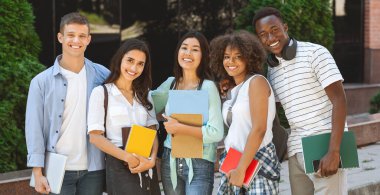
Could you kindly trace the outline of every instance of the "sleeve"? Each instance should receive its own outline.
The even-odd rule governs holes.
[[[150,126],[155,125],[156,126],[156,130],[157,130],[159,126],[158,127],[158,122],[156,118],[155,108],[153,100],[150,94],[148,96],[148,100],[152,103],[153,107],[150,111],[149,109],[148,111],[147,126]]]
[[[28,95],[26,108],[25,125],[25,135],[28,153],[27,158],[27,167],[44,167],[45,151],[46,150],[43,132],[44,126],[43,109],[44,111],[43,96],[43,84],[39,83],[37,78],[35,77],[30,84]]]
[[[155,111],[158,115],[158,113],[162,112],[166,105],[168,98],[168,94],[170,87],[171,84],[174,79],[174,77],[169,77],[166,81],[161,84],[157,89],[150,92],[155,108]]]
[[[88,133],[94,130],[98,130],[105,131],[104,124],[104,117],[105,113],[104,104],[104,90],[102,86],[99,86],[94,88],[90,96],[89,102],[89,106],[87,119]]]
[[[343,81],[343,78],[335,62],[335,61],[330,53],[325,47],[321,46],[319,46],[314,52],[311,57],[311,65],[318,80],[321,84],[323,88],[325,88],[331,84],[337,81]]]
[[[203,127],[202,125],[203,142],[206,143],[213,143],[221,141],[223,138],[224,130],[222,114],[221,109],[221,102],[218,90],[214,83],[210,81],[206,82],[206,80],[204,84],[207,84],[207,88],[209,96],[209,120]]]

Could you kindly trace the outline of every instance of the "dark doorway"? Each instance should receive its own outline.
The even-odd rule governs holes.
[[[364,65],[363,50],[364,47],[363,42],[364,10],[364,4],[362,0],[347,0],[343,1],[343,7],[338,3],[342,0],[334,0],[334,11],[333,24],[335,32],[335,39],[334,50],[333,55],[346,83],[363,83],[364,68],[363,70]],[[340,13],[335,11],[341,9]]]

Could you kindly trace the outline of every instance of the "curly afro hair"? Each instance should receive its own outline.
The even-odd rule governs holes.
[[[263,64],[266,59],[266,53],[262,45],[256,36],[246,31],[242,30],[242,31],[233,32],[233,33],[219,36],[213,39],[210,44],[211,51],[210,56],[210,66],[214,74],[219,80],[226,79],[232,80],[225,70],[223,64],[224,54],[227,47],[229,46],[240,51],[242,59],[246,64],[247,70],[247,74],[262,74],[263,68]]]

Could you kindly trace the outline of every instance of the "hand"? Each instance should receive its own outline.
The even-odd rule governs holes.
[[[239,187],[242,187],[244,180],[245,174],[246,173],[242,171],[237,168],[238,169],[234,169],[230,171],[227,175],[228,180],[231,185]]]
[[[135,156],[131,154],[126,152],[127,155],[125,160],[124,161],[128,164],[129,168],[133,168],[138,166],[140,162],[139,163],[139,159]]]
[[[178,134],[178,129],[180,128],[181,122],[180,124],[177,120],[163,114],[162,116],[165,118],[166,122],[163,123],[167,132],[170,134],[175,135],[177,132]]]
[[[37,168],[33,168],[35,183],[35,190],[39,193],[45,194],[49,194],[51,189],[45,176],[42,175],[42,172],[40,167],[35,167]],[[40,169],[38,170],[36,172],[36,169]]]
[[[319,169],[321,177],[327,177],[336,173],[339,167],[340,161],[340,156],[339,152],[329,152],[320,160]]]
[[[138,157],[139,162],[140,162],[138,166],[133,168],[130,167],[130,168],[131,173],[140,173],[149,169],[153,168],[155,165],[155,160],[154,160],[150,158],[149,159],[139,155],[135,154],[133,154],[137,159]]]

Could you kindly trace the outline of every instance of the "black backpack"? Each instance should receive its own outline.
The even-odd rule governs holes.
[[[287,151],[287,142],[289,135],[289,134],[285,128],[281,126],[280,121],[278,117],[277,112],[273,121],[273,128],[272,126],[273,137],[272,141],[275,146],[276,150],[276,154],[280,162],[282,162],[284,159],[286,155]]]

